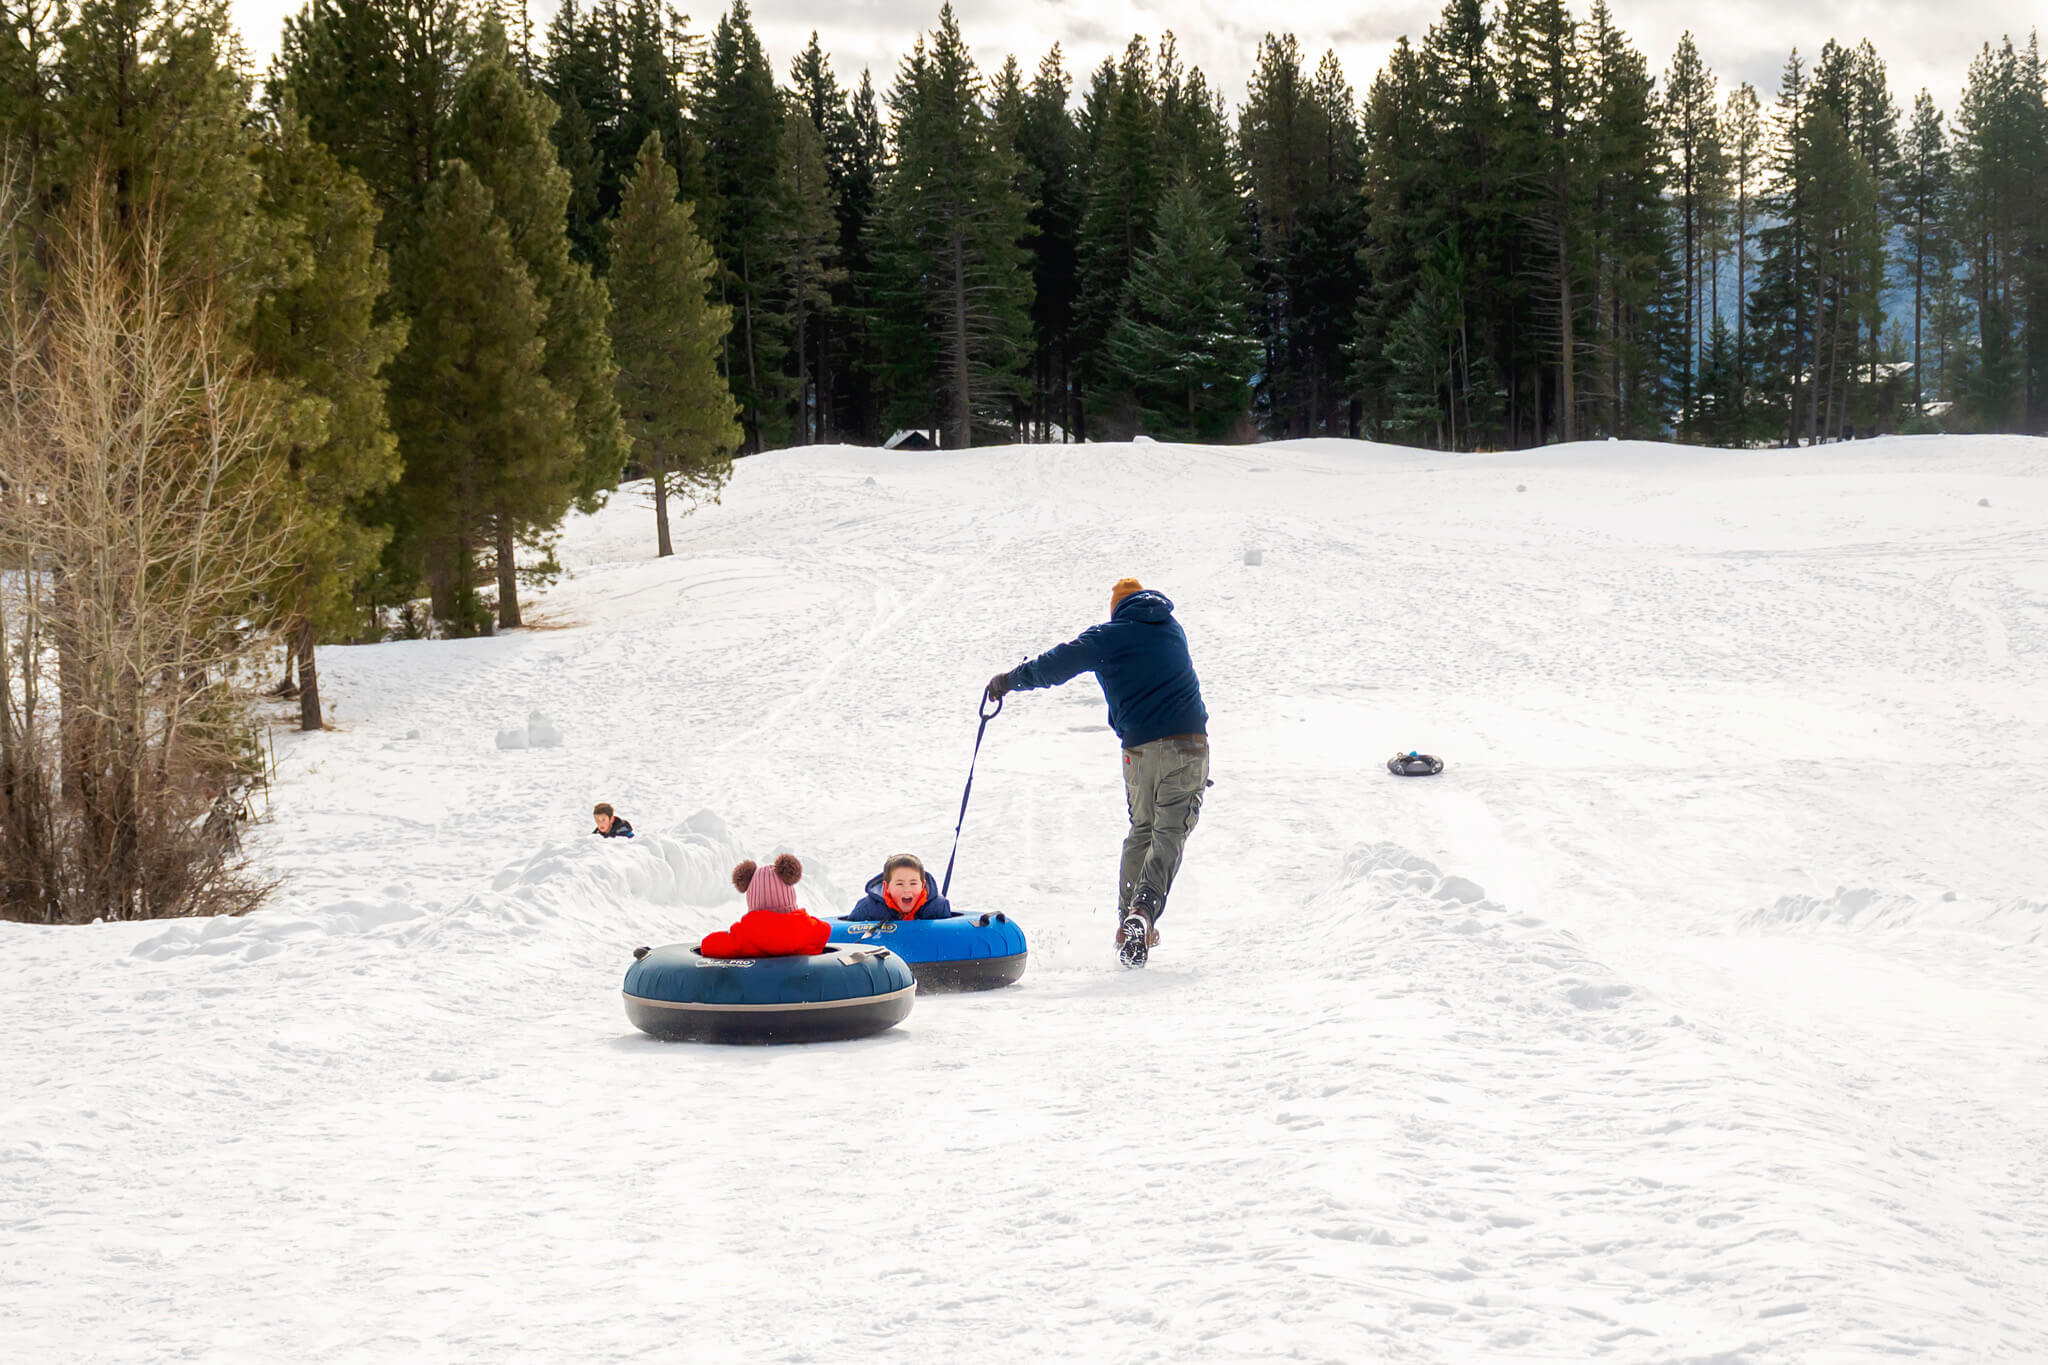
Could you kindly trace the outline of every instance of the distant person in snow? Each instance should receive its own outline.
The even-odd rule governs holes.
[[[1120,738],[1130,826],[1119,864],[1117,946],[1127,965],[1142,965],[1158,938],[1157,926],[1183,855],[1186,839],[1198,821],[1209,772],[1207,717],[1184,631],[1174,618],[1171,600],[1127,577],[1112,587],[1109,620],[989,681],[986,695],[999,701],[1006,693],[1061,685],[1084,672],[1094,672],[1107,699],[1110,724]]]
[[[605,838],[631,838],[635,836],[630,822],[616,815],[611,803],[599,802],[594,807],[595,828],[592,833]]]
[[[858,921],[891,921],[913,919],[940,919],[956,917],[957,913],[939,892],[919,858],[911,854],[896,854],[887,859],[882,872],[866,884],[864,897],[845,918]]]
[[[829,939],[830,926],[807,913],[798,903],[795,887],[802,874],[802,863],[793,854],[783,853],[765,868],[748,859],[735,867],[732,874],[733,885],[746,896],[747,911],[731,928],[706,935],[697,951],[707,958],[734,959],[819,954]]]

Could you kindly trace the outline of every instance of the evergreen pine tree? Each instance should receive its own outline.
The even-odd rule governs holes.
[[[393,367],[389,401],[407,463],[400,490],[408,510],[406,523],[426,568],[435,616],[454,634],[489,633],[491,619],[476,590],[477,551],[495,541],[503,509],[522,505],[525,484],[559,489],[559,454],[575,441],[569,407],[546,378],[545,308],[488,190],[464,163],[449,162],[421,205],[418,236],[393,264],[412,320],[406,346]]]
[[[617,117],[617,75],[606,58],[609,37],[599,13],[586,12],[575,0],[562,0],[546,29],[546,54],[540,68],[538,86],[556,106],[559,115],[549,132],[561,165],[570,177],[571,190],[567,213],[567,231],[577,260],[602,268],[606,162],[600,143]]]
[[[1975,313],[1977,336],[1962,393],[1973,420],[1984,429],[1998,431],[2041,430],[2048,398],[2048,297],[2048,210],[2044,210],[2043,180],[2048,174],[2048,103],[2040,56],[2033,41],[2020,50],[2008,39],[1996,49],[1988,44],[1972,63],[1955,122],[1956,227]]]
[[[69,12],[64,0],[10,0],[0,11],[0,134],[21,160],[17,171],[29,211],[40,214],[55,171],[44,163],[59,148],[58,81],[57,60]]]
[[[1242,272],[1228,236],[1198,189],[1184,181],[1166,194],[1151,243],[1135,260],[1125,302],[1106,342],[1106,367],[1114,385],[1135,396],[1146,431],[1172,439],[1214,440],[1225,436],[1247,410],[1250,380],[1259,362],[1260,348],[1250,324]]]
[[[522,481],[500,485],[494,511],[501,627],[519,625],[515,545],[551,533],[571,504],[616,485],[627,456],[615,393],[605,294],[586,266],[572,258],[567,237],[567,210],[572,186],[547,133],[555,111],[546,97],[528,89],[511,67],[503,33],[493,19],[486,22],[479,58],[463,78],[452,115],[448,142],[484,187],[532,281],[543,318],[544,372],[554,393],[568,405],[568,439],[554,452],[529,452]]]
[[[285,387],[279,405],[285,426],[279,445],[296,499],[292,567],[279,588],[289,647],[297,662],[302,730],[323,728],[315,648],[321,637],[357,633],[355,590],[389,539],[389,528],[364,519],[365,501],[398,480],[398,446],[387,419],[383,370],[404,344],[404,323],[376,318],[389,279],[386,258],[374,243],[378,213],[364,184],[310,137],[288,101],[259,154],[263,210],[293,247],[293,270],[256,305],[248,331],[255,364]]]
[[[1876,407],[1886,391],[1878,372],[1887,320],[1884,302],[1889,286],[1889,238],[1902,219],[1900,184],[1904,168],[1898,131],[1899,111],[1890,93],[1885,65],[1867,38],[1855,50],[1850,78],[1852,99],[1847,125],[1851,144],[1871,185],[1860,206],[1866,221],[1855,225],[1860,247],[1858,290],[1866,339],[1858,345],[1866,370],[1859,409],[1863,421],[1875,430],[1888,423],[1891,415]]]
[[[1231,152],[1231,130],[1222,95],[1211,87],[1201,68],[1182,65],[1174,33],[1166,32],[1160,39],[1156,81],[1159,106],[1159,148],[1156,160],[1170,183],[1187,183],[1235,244],[1241,241],[1242,231],[1237,175]]]
[[[829,56],[823,48],[817,31],[813,30],[805,48],[791,63],[790,88],[824,144],[828,170],[836,176],[841,172],[849,121],[847,92],[842,90],[832,69]]]
[[[407,278],[408,269],[433,270],[432,260],[417,249],[426,197],[441,169],[457,75],[473,40],[461,8],[454,0],[313,0],[287,21],[267,83],[267,98],[274,111],[288,103],[306,122],[310,136],[366,185],[378,210],[377,243],[390,260],[391,286],[379,315],[407,320],[412,298],[430,283]],[[429,544],[446,544],[443,528],[414,521],[434,500],[414,495],[428,437],[407,427],[405,413],[393,402],[388,411],[405,471],[399,483],[371,497],[363,519],[392,530],[369,594],[374,602],[407,601],[426,578],[435,610],[445,619],[456,606],[455,580],[446,555],[430,563]],[[395,383],[403,364],[403,352],[391,369]]]
[[[1349,433],[1353,424],[1346,384],[1358,303],[1365,279],[1356,246],[1364,234],[1363,159],[1352,93],[1332,53],[1309,74],[1294,36],[1266,36],[1239,121],[1238,141],[1243,163],[1258,314],[1265,350],[1260,401],[1271,434]]]
[[[1825,44],[1805,84],[1796,124],[1788,129],[1782,152],[1780,193],[1797,212],[1787,217],[1792,232],[1805,248],[1805,271],[1799,302],[1807,311],[1803,352],[1795,356],[1807,382],[1803,434],[1809,444],[1846,435],[1853,427],[1861,343],[1865,323],[1878,306],[1877,274],[1870,265],[1880,240],[1876,182],[1856,148],[1857,54],[1831,41]]]
[[[1406,308],[1391,322],[1384,351],[1389,368],[1389,425],[1396,432],[1443,450],[1467,449],[1474,445],[1469,428],[1460,425],[1474,414],[1470,375],[1484,367],[1472,361],[1466,341],[1470,331],[1463,313],[1463,301],[1469,296],[1463,274],[1467,263],[1453,235],[1440,242],[1422,264]]]
[[[1069,439],[1077,429],[1073,397],[1073,335],[1079,271],[1078,240],[1082,210],[1077,133],[1069,104],[1071,86],[1057,44],[1043,57],[1025,94],[1017,125],[1014,151],[1022,166],[1031,230],[1029,246],[1033,284],[1032,322],[1034,349],[1031,413],[1036,439],[1046,440],[1056,422]]]
[[[1954,261],[1946,230],[1952,190],[1952,170],[1943,116],[1926,90],[1917,96],[1903,155],[1901,208],[1913,286],[1912,391],[1915,412],[1925,412],[1926,386],[1923,363],[1923,340],[1932,286],[1944,275],[1953,275]]]
[[[851,266],[865,264],[847,257],[845,211],[861,148],[847,92],[840,85],[816,31],[791,66],[791,97],[801,106],[817,139],[824,172],[826,205],[830,223],[830,254],[841,264],[825,278],[823,297],[803,320],[806,342],[799,357],[799,369],[808,381],[808,409],[807,440],[829,441],[853,421],[847,411],[852,388],[850,369],[858,348],[850,312],[856,298]],[[795,164],[785,157],[785,167]],[[867,192],[872,190],[871,171]]]
[[[1107,417],[1130,398],[1112,387],[1104,344],[1118,316],[1137,256],[1148,246],[1163,187],[1156,161],[1160,138],[1159,111],[1149,48],[1142,38],[1133,37],[1115,71],[1103,73],[1100,111],[1092,130],[1090,154],[1080,178],[1082,211],[1077,238],[1077,280],[1073,340],[1076,367],[1092,413]],[[1134,413],[1124,412],[1117,426],[1126,427]]]
[[[870,227],[889,150],[870,73],[865,70],[852,98],[839,159],[842,174],[835,191],[834,210],[839,226],[839,260],[845,275],[834,296],[838,327],[831,334],[840,360],[826,370],[836,375],[837,395],[832,429],[871,441],[879,439],[880,417],[875,378],[879,368],[873,354],[871,299],[874,294],[875,278]]]
[[[1705,256],[1713,174],[1718,145],[1715,78],[1702,59],[1690,31],[1684,32],[1665,79],[1658,113],[1669,156],[1673,206],[1682,245],[1681,267],[1683,271],[1678,320],[1684,336],[1677,379],[1677,395],[1681,425],[1690,421],[1697,390],[1697,370],[1707,341]]]
[[[844,273],[833,263],[836,252],[837,224],[834,216],[824,142],[802,98],[791,98],[785,117],[785,126],[778,146],[776,235],[773,240],[774,256],[782,275],[778,301],[791,322],[794,369],[794,441],[801,445],[823,440],[823,404],[812,350],[824,315],[833,307],[831,288]]]
[[[61,153],[52,179],[74,186],[99,178],[111,191],[110,212],[125,226],[148,216],[166,228],[165,266],[176,286],[219,307],[231,328],[240,329],[263,291],[277,284],[288,250],[277,221],[258,211],[257,133],[247,113],[251,91],[237,64],[238,51],[225,0],[205,0],[188,6],[163,0],[83,0],[60,31],[61,49],[55,69]]]
[[[1594,384],[1608,435],[1648,438],[1662,432],[1671,412],[1669,375],[1683,336],[1674,324],[1678,276],[1667,223],[1657,135],[1653,118],[1653,84],[1644,59],[1616,26],[1603,0],[1595,0],[1585,34],[1585,61],[1589,79],[1594,252]]]
[[[647,137],[659,134],[683,190],[701,191],[702,152],[689,131],[685,114],[682,76],[674,56],[679,47],[686,50],[696,41],[683,31],[681,15],[667,14],[657,0],[630,0],[616,15],[617,34],[612,44],[620,59],[619,116],[607,144],[605,202],[608,209],[621,202],[625,180],[636,171],[638,157]]]
[[[603,167],[595,143],[595,131],[583,106],[572,97],[554,97],[560,112],[550,134],[560,164],[569,178],[570,192],[567,203],[566,230],[576,259],[595,269],[602,267],[601,237],[602,211],[601,182]]]
[[[705,150],[708,196],[698,201],[721,273],[722,295],[734,312],[726,365],[727,376],[740,410],[747,452],[761,451],[780,437],[782,345],[782,321],[770,304],[778,273],[773,247],[778,234],[776,182],[785,107],[744,0],[737,0],[715,29],[696,102],[695,123]]]
[[[1368,228],[1360,255],[1368,273],[1353,349],[1352,385],[1363,397],[1367,429],[1382,436],[1413,436],[1420,429],[1440,429],[1443,415],[1432,408],[1417,417],[1415,401],[1397,401],[1397,392],[1405,380],[1405,365],[1430,361],[1438,353],[1431,342],[1416,339],[1416,330],[1431,324],[1432,309],[1415,310],[1427,237],[1425,213],[1433,197],[1436,137],[1421,54],[1403,38],[1368,91],[1362,128],[1366,150],[1363,196]],[[1433,383],[1422,391],[1432,396],[1442,391]]]
[[[979,77],[949,3],[941,11],[939,27],[906,58],[888,99],[895,118],[893,161],[873,219],[878,343],[899,416],[924,421],[937,418],[949,449],[970,446],[977,431],[1014,426],[1024,385],[1031,287],[1023,241],[1028,233],[1028,206],[1017,192],[1013,152],[997,141]]]
[[[380,211],[379,244],[391,252],[411,238],[416,216],[445,156],[443,142],[458,76],[472,40],[458,0],[314,0],[286,21],[267,87],[273,103],[289,91],[312,136],[368,185]]]
[[[1448,449],[1471,449],[1508,439],[1492,394],[1490,349],[1501,342],[1507,310],[1499,264],[1510,254],[1503,192],[1509,176],[1503,157],[1505,115],[1492,48],[1493,25],[1478,0],[1450,0],[1427,36],[1420,56],[1425,104],[1435,125],[1431,159],[1416,199],[1416,219],[1412,232],[1421,249],[1431,306],[1408,313],[1403,327],[1428,323],[1456,329],[1435,340],[1453,368],[1445,387],[1448,408],[1442,426]]]
[[[1311,165],[1314,177],[1293,236],[1287,272],[1297,333],[1292,348],[1299,366],[1304,430],[1353,437],[1358,435],[1359,405],[1352,401],[1348,386],[1348,357],[1355,341],[1356,305],[1366,285],[1366,273],[1357,246],[1364,234],[1363,159],[1356,100],[1333,51],[1323,54],[1309,88],[1320,149]]]
[[[1717,314],[1713,317],[1698,383],[1700,413],[1697,423],[1698,434],[1707,444],[1722,447],[1738,447],[1744,443],[1743,405],[1741,395],[1742,377],[1736,363],[1733,335],[1724,318]]]
[[[1788,57],[1770,122],[1766,187],[1758,206],[1768,220],[1758,229],[1757,285],[1749,298],[1751,345],[1759,385],[1776,408],[1778,435],[1785,445],[1795,444],[1801,427],[1800,413],[1811,385],[1803,381],[1810,350],[1808,341],[1814,309],[1809,298],[1811,267],[1810,223],[1805,205],[1809,179],[1802,173],[1808,96],[1806,68],[1796,50]]]
[[[1758,192],[1764,167],[1765,135],[1760,101],[1754,87],[1744,82],[1728,95],[1721,122],[1728,187],[1729,232],[1735,256],[1735,319],[1732,364],[1736,377],[1736,401],[1740,411],[1739,428],[1743,441],[1752,436],[1749,397],[1751,370],[1747,338],[1750,268]]]
[[[731,323],[730,310],[707,298],[716,269],[709,247],[695,231],[692,206],[677,201],[677,181],[658,134],[650,134],[610,230],[613,348],[619,364],[617,387],[620,406],[639,463],[653,482],[659,557],[672,554],[669,498],[678,493],[690,500],[716,496],[730,472],[730,456],[742,440],[734,403],[717,361]]]
[[[1503,193],[1514,205],[1507,242],[1514,268],[1535,307],[1526,321],[1518,319],[1508,355],[1512,408],[1520,409],[1524,388],[1517,380],[1525,358],[1533,360],[1527,386],[1526,420],[1511,410],[1510,437],[1525,429],[1532,441],[1577,439],[1580,316],[1587,268],[1586,95],[1576,28],[1561,0],[1510,0],[1498,30],[1499,85],[1503,102]],[[1520,291],[1509,290],[1510,307],[1521,314]]]

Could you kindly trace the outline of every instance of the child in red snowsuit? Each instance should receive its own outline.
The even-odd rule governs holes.
[[[706,958],[731,959],[808,955],[823,952],[831,928],[799,907],[794,889],[802,874],[802,864],[793,854],[783,853],[769,867],[761,867],[751,860],[740,863],[732,872],[733,885],[746,896],[747,912],[727,931],[715,931],[704,938],[697,951]]]

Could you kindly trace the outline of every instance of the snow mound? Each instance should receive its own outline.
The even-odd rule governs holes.
[[[667,906],[709,906],[734,899],[730,869],[746,856],[723,819],[715,813],[703,809],[670,833],[641,831],[631,840],[584,839],[547,846],[516,866],[503,869],[493,880],[491,890],[541,900],[564,894],[613,903],[631,899]]]
[[[173,922],[160,932],[135,944],[130,955],[144,961],[161,962],[190,957],[228,957],[251,962],[276,954],[295,941],[369,934],[417,920],[424,913],[407,887],[396,885],[384,888],[373,898],[344,900],[299,913],[278,909],[247,917],[222,916]]]
[[[1324,962],[1324,974],[1357,981],[1427,980],[1470,1001],[1491,1002],[1485,1013],[1503,1043],[1551,1034],[1633,1047],[1644,1045],[1666,1021],[1643,993],[1594,958],[1573,934],[1532,915],[1512,913],[1469,878],[1453,875],[1397,844],[1382,842],[1356,847],[1345,858],[1335,885],[1294,922],[1319,941],[1290,945],[1290,950]]]
[[[2025,898],[1974,900],[1949,892],[1933,901],[1902,892],[1885,892],[1870,887],[1837,887],[1830,895],[1789,894],[1746,914],[1740,922],[1744,929],[1762,932],[1830,926],[1867,930],[1891,930],[1918,926],[1978,930],[2028,944],[2048,942],[2048,903]]]
[[[374,894],[295,911],[280,908],[244,918],[224,917],[176,922],[134,946],[132,956],[151,962],[208,957],[252,963],[292,947],[352,953],[349,941],[373,937],[396,949],[501,957],[522,942],[542,964],[563,953],[613,955],[629,937],[681,940],[716,926],[735,900],[729,869],[745,855],[721,816],[704,809],[669,832],[648,831],[629,841],[587,838],[550,844],[498,872],[488,887],[447,909],[422,901],[408,885],[392,884]]]

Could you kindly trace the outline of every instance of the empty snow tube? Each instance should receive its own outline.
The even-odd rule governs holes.
[[[1398,754],[1388,760],[1387,767],[1391,774],[1398,776],[1429,776],[1441,773],[1444,767],[1443,760],[1430,755],[1411,752],[1407,754]]]
[[[891,1028],[910,1013],[917,984],[901,957],[881,947],[829,947],[817,955],[731,960],[704,957],[688,944],[653,949],[641,948],[625,974],[623,990],[626,1013],[635,1026],[660,1039],[725,1043],[805,1042],[862,1037]]]
[[[831,920],[831,942],[885,944],[908,963],[921,991],[966,991],[999,988],[1016,982],[1026,968],[1027,948],[1024,932],[1005,915],[998,913],[927,920],[869,921],[838,919]]]

